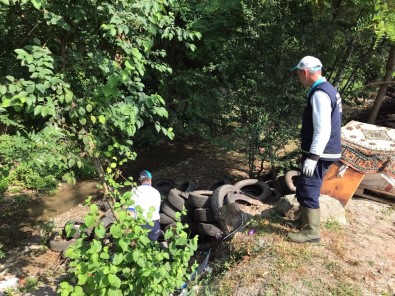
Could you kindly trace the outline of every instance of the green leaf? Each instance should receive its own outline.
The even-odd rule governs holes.
[[[3,95],[7,93],[7,87],[4,85],[0,85],[0,94]]]
[[[83,107],[79,107],[79,110],[78,111],[81,116],[84,116],[86,113],[85,109]]]
[[[99,225],[95,227],[95,235],[99,238],[104,238],[106,231],[103,225],[100,223]]]
[[[0,0],[1,2],[7,5],[9,5],[9,0]]]
[[[40,0],[30,0],[33,5],[36,9],[40,9],[42,4],[42,1]]]
[[[92,215],[87,215],[84,220],[85,223],[88,228],[94,225],[95,223],[95,217]]]
[[[90,104],[89,103],[86,107],[86,111],[90,113],[91,111],[92,113],[93,106]]]
[[[6,76],[6,79],[10,81],[10,82],[14,82],[15,80],[16,79],[12,76],[8,76],[10,75]]]
[[[68,164],[69,168],[72,168],[75,164],[75,160],[73,159],[69,159]]]
[[[88,276],[87,278],[87,274],[78,274],[78,285],[83,285],[86,283]]]
[[[92,115],[93,116],[90,116],[92,123],[94,123],[95,125],[96,121],[96,117]]]
[[[100,123],[105,124],[106,123],[106,119],[103,115],[99,115],[99,118],[98,119]]]
[[[112,262],[114,265],[118,265],[122,263],[124,261],[124,257],[123,254],[115,254],[113,258]]]
[[[109,274],[108,276],[108,280],[113,287],[118,288],[121,286],[121,280],[114,274]]]

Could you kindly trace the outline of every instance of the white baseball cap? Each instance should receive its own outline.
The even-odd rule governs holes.
[[[292,70],[299,69],[305,69],[311,71],[317,71],[322,69],[322,64],[320,60],[319,59],[312,56],[304,56],[299,62]]]

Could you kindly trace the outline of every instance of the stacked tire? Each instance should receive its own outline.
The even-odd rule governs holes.
[[[176,223],[176,216],[177,212],[182,212],[185,208],[188,215],[181,215],[181,222],[188,223],[193,222],[193,212],[189,207],[187,202],[189,197],[190,192],[196,189],[196,184],[189,181],[185,181],[179,185],[174,188],[170,189],[167,195],[161,204],[160,215],[160,222],[162,230],[165,230],[168,226]]]

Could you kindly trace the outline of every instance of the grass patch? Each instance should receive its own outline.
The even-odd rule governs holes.
[[[338,221],[331,219],[325,222],[324,227],[328,230],[336,232],[341,232],[343,228],[342,227],[339,223]]]

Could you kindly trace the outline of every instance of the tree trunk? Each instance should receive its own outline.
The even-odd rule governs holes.
[[[100,180],[100,183],[103,187],[104,197],[102,198],[106,198],[108,194],[108,188],[107,184],[105,180],[105,174],[102,166],[99,159],[96,157],[92,157],[91,160],[93,164],[97,174]]]
[[[376,119],[382,103],[387,92],[388,88],[388,87],[391,82],[392,75],[395,69],[395,45],[394,43],[391,47],[389,54],[388,61],[387,59],[386,71],[385,75],[382,81],[387,83],[381,85],[376,97],[373,107],[368,120],[368,123],[374,123]]]

